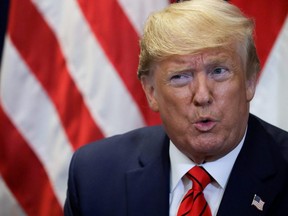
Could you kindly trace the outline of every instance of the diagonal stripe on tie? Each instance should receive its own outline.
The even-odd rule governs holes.
[[[181,202],[183,202],[188,198],[193,197],[194,190],[193,192],[193,190],[189,190]]]
[[[202,190],[204,189],[201,183],[202,182],[197,181],[199,180],[193,176],[188,172],[186,175],[187,175],[189,179],[193,181],[192,179],[194,179],[194,181],[196,181],[199,186],[200,186]],[[197,186],[197,188],[198,188],[198,187]]]
[[[202,168],[198,167],[200,166],[194,166],[186,175],[192,182],[192,187],[186,194],[183,199],[181,203],[178,211],[177,216],[211,216],[211,211],[207,202],[205,199],[203,192],[204,188],[211,182],[211,178],[207,172]]]

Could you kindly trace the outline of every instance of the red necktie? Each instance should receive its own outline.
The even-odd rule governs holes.
[[[184,197],[182,201],[178,210],[177,216],[212,216],[211,211],[207,202],[205,199],[203,192],[204,188],[211,182],[211,178],[207,172],[202,168],[198,166],[195,166],[185,175],[192,181],[193,185],[192,187],[187,193]]]

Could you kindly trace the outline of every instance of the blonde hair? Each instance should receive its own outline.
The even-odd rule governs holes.
[[[254,21],[244,16],[242,12],[235,6],[223,0],[191,0],[172,4],[163,10],[150,15],[145,26],[143,35],[140,41],[140,57],[138,69],[138,76],[139,80],[143,75],[150,75],[151,68],[153,64],[174,55],[180,55],[195,54],[207,49],[223,47],[227,48],[233,44],[240,46],[240,49],[244,51],[243,60],[247,77],[258,72],[260,68],[253,37],[254,27]]]

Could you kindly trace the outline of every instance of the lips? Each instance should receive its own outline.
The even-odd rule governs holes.
[[[208,117],[206,118],[207,117],[203,117],[201,118],[200,118],[193,124],[196,129],[201,132],[208,132],[213,129],[216,125],[217,121],[213,119]]]

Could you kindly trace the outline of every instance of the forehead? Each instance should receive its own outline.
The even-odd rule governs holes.
[[[160,62],[156,63],[156,70],[160,68],[166,70],[174,70],[172,69],[179,70],[189,68],[199,68],[199,67],[215,65],[222,64],[233,67],[237,66],[242,68],[242,63],[240,54],[236,51],[232,49],[212,49],[208,50],[205,50],[195,54],[185,55],[179,55],[171,56]]]
[[[207,63],[231,61],[236,60],[237,55],[236,52],[230,50],[222,49],[216,49],[214,50],[208,50],[200,52],[195,54],[185,55],[172,56],[168,58],[167,57],[167,62],[171,62],[178,64],[187,64],[196,66],[201,65]]]

